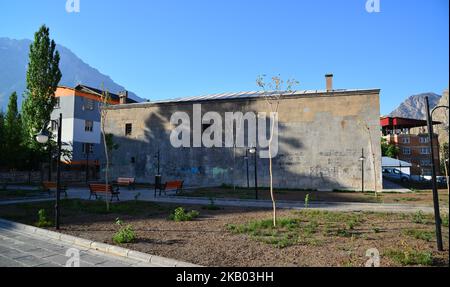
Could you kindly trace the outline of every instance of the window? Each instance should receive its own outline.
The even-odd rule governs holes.
[[[132,134],[132,125],[133,124],[129,123],[125,125],[125,135],[127,136],[131,136]]]
[[[85,154],[89,153],[90,154],[94,153],[93,152],[93,144],[89,143],[83,143],[82,148],[82,152]]]
[[[94,110],[94,101],[90,99],[85,99],[84,104],[84,109],[90,111]]]
[[[429,148],[420,148],[420,152],[422,155],[426,155],[431,154],[431,149]]]
[[[88,132],[93,132],[93,121],[87,120],[85,122],[85,131]]]
[[[403,137],[402,139],[402,143],[405,144],[410,144],[410,138],[408,137]]]
[[[419,139],[420,143],[429,143],[429,138],[427,137],[420,137]]]
[[[403,148],[403,150],[402,150],[404,155],[410,155],[411,153],[411,149],[409,148]]]
[[[60,107],[60,98],[59,97],[55,97],[55,103],[54,107],[55,109],[59,109]]]
[[[432,164],[430,159],[424,159],[420,160],[420,165],[423,166],[431,166],[431,164]]]

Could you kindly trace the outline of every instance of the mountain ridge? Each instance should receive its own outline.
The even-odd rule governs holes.
[[[13,39],[5,37],[0,37],[0,61],[2,64],[0,71],[0,110],[6,111],[8,100],[12,92],[17,92],[19,96],[19,108],[23,99],[22,96],[26,89],[26,73],[28,62],[29,45],[33,42],[28,39]],[[102,73],[96,68],[91,66],[80,58],[67,47],[58,44],[56,49],[59,51],[61,57],[60,64],[60,69],[63,75],[59,85],[71,87],[81,84],[101,89],[102,82],[108,90],[115,93],[126,89],[122,85],[118,84],[109,76]],[[145,101],[129,90],[129,97],[138,101]]]

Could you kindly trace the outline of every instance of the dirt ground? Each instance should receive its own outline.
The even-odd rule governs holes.
[[[317,191],[289,190],[276,190],[275,193],[277,200],[296,201],[304,201],[306,196],[309,194],[310,202],[352,202],[375,203],[391,203],[406,204],[420,206],[433,206],[432,190],[426,190],[410,193],[383,193],[376,195],[372,192],[365,193],[357,192],[333,191],[335,192]],[[180,196],[204,197],[208,198],[255,199],[255,191],[251,189],[239,189],[233,190],[233,188],[205,188],[203,189],[191,190],[181,193]],[[448,207],[449,197],[447,190],[439,190],[440,205]],[[270,200],[270,192],[267,190],[259,190],[258,195],[259,199]]]
[[[372,248],[377,248],[381,254],[381,266],[401,266],[405,265],[388,254],[394,251],[407,255],[413,252],[428,252],[432,258],[431,266],[449,266],[448,215],[447,216],[447,227],[443,227],[445,252],[437,252],[434,235],[431,240],[419,239],[407,233],[408,229],[433,235],[434,227],[432,217],[420,215],[420,223],[416,223],[418,214],[345,213],[336,213],[312,211],[301,212],[284,210],[279,212],[279,218],[296,218],[306,224],[314,219],[318,224],[318,228],[306,241],[282,248],[263,242],[248,234],[237,234],[229,231],[228,225],[247,224],[252,221],[271,218],[270,210],[228,207],[220,210],[206,210],[204,206],[183,206],[188,210],[196,210],[200,212],[200,218],[189,222],[175,222],[167,219],[176,206],[163,204],[157,205],[152,203],[134,202],[115,204],[111,213],[103,212],[103,203],[78,201],[65,201],[62,205],[62,228],[61,232],[113,245],[112,237],[118,228],[114,223],[118,217],[127,224],[131,224],[137,234],[137,242],[121,245],[124,247],[156,255],[172,258],[206,266],[261,267],[284,266],[363,266],[367,260],[366,251]],[[52,202],[19,206],[1,206],[0,217],[7,218],[30,224],[36,221],[37,210],[44,208],[52,219]],[[349,216],[359,218],[356,224],[344,234],[326,231],[330,228],[345,228]]]

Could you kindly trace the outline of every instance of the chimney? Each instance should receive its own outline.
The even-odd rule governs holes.
[[[326,79],[326,90],[328,91],[332,91],[333,89],[333,74],[327,74],[325,75]]]
[[[128,95],[128,91],[121,91],[123,92],[119,92],[119,103],[121,104],[125,104],[127,103]]]

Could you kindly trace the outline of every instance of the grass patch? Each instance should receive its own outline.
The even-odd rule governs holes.
[[[409,229],[405,231],[405,234],[416,239],[423,240],[429,242],[433,240],[434,234],[433,232],[421,230],[413,229]]]
[[[184,208],[180,207],[179,207],[175,209],[175,210],[169,217],[170,220],[177,222],[191,221],[198,217],[200,215],[198,211],[193,210],[189,212],[186,212]]]
[[[442,224],[443,226],[448,228],[449,226],[449,218],[448,214],[447,214],[443,216],[442,219]]]
[[[399,264],[406,266],[418,266],[416,265],[425,266],[433,266],[433,256],[431,252],[420,251],[409,249],[407,250],[389,250],[385,253],[385,257],[386,256],[394,261]]]
[[[427,221],[425,216],[423,212],[421,211],[419,211],[415,213],[412,218],[413,223],[420,224],[426,224]]]

